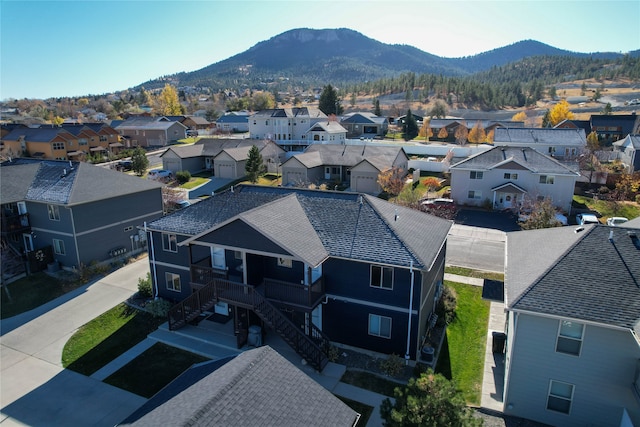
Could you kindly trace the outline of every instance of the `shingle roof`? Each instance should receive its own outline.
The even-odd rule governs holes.
[[[496,128],[494,136],[494,143],[503,143],[507,144],[516,143],[520,143],[531,144],[532,147],[538,144],[554,144],[586,146],[586,138],[584,129],[564,128]]]
[[[108,169],[81,162],[75,162],[48,160],[35,160],[22,158],[9,162],[4,162],[0,168],[2,181],[0,183],[2,191],[0,197],[3,203],[25,200],[70,205],[95,201],[162,187],[160,183],[142,179]]]
[[[537,151],[529,147],[519,147],[497,146],[485,151],[479,153],[451,166],[450,169],[458,169],[489,170],[499,165],[509,161],[514,161],[524,167],[535,173],[544,173],[558,175],[571,175],[580,176],[577,172],[573,171],[556,160]]]
[[[173,121],[169,120],[164,117],[156,117],[139,116],[135,117],[132,117],[117,125],[115,128],[119,130],[134,129],[165,130],[177,123],[185,128],[186,128],[183,124],[178,121]]]
[[[384,117],[380,117],[372,113],[366,112],[353,112],[345,115],[341,118],[340,122],[349,123],[371,123],[382,124],[388,120]]]
[[[327,256],[404,266],[428,269],[439,252],[451,226],[451,222],[422,212],[394,205],[371,196],[354,193],[311,190],[279,187],[237,186],[233,191],[229,190],[148,224],[149,229],[191,236],[205,234],[237,217],[249,223],[260,232],[310,264],[315,266]]]
[[[296,427],[301,426],[352,427],[358,418],[357,413],[268,346],[264,346],[244,352],[220,366],[223,361],[206,362],[191,368],[162,390],[120,424],[134,426],[156,426],[160,425],[181,426],[253,426]]]
[[[216,120],[217,123],[248,123],[248,115],[247,115],[226,114]]]
[[[383,164],[390,167],[398,156],[404,150],[400,147],[361,145],[325,144],[311,144],[302,155],[315,152],[319,153],[322,163],[326,165],[334,165],[353,166],[365,159],[377,164]]]
[[[26,142],[49,142],[55,138],[59,133],[63,132],[69,135],[68,131],[58,127],[56,128],[47,127],[43,128],[15,128],[2,139],[8,141],[13,141],[17,140],[22,136]]]
[[[507,233],[506,302],[509,309],[538,313],[593,322],[640,331],[640,244],[635,245],[630,233],[640,237],[640,230],[600,225],[585,226],[581,232],[574,232],[578,227],[564,227]]]
[[[636,135],[628,135],[624,138],[620,140],[614,142],[613,145],[620,147],[627,147],[631,146],[632,147],[636,150],[640,150],[640,134]]]
[[[325,118],[327,117],[323,112],[316,108],[306,107],[293,107],[295,108],[273,109],[268,109],[259,111],[255,113],[250,117],[255,118],[282,117],[298,117],[321,118]]]
[[[180,158],[184,159],[187,158],[198,157],[203,155],[204,145],[202,144],[191,144],[187,145],[178,145],[170,147],[159,156],[162,157],[169,152],[172,152]]]
[[[314,124],[307,132],[316,131],[323,131],[329,133],[345,133],[348,131],[337,122],[333,121],[321,121]]]

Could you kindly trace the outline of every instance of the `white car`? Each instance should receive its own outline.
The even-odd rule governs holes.
[[[628,221],[628,218],[622,217],[612,217],[607,219],[607,225],[612,226],[617,226],[624,223]]]
[[[166,178],[171,178],[172,176],[172,172],[168,170],[156,169],[155,170],[151,170],[148,172],[147,179],[156,180]]]
[[[581,213],[576,215],[576,221],[579,225],[592,224],[599,224],[599,221],[596,215],[589,213]]]

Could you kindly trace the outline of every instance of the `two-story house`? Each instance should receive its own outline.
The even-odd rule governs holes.
[[[53,257],[62,267],[70,268],[88,265],[94,261],[103,261],[127,254],[146,250],[146,235],[138,231],[137,226],[160,217],[162,213],[162,185],[154,181],[146,180],[82,162],[43,160],[22,158],[4,162],[0,167],[0,205],[2,209],[2,239],[20,252],[32,253],[51,246]]]
[[[312,142],[307,140],[308,136],[307,133],[316,123],[329,120],[323,112],[316,108],[308,107],[295,107],[293,108],[286,108],[262,110],[253,114],[249,118],[249,131],[252,139],[269,139],[274,141],[280,145],[288,151],[301,151]]]
[[[584,130],[580,128],[496,128],[494,136],[494,146],[525,147],[533,148],[543,154],[565,161],[575,160],[583,153],[586,147],[586,136]]]
[[[559,209],[565,212],[570,212],[576,181],[580,175],[558,161],[532,148],[524,147],[496,146],[488,150],[472,156],[451,166],[451,196],[459,205],[486,206],[501,210],[506,209],[518,210],[524,205],[547,198]]]
[[[634,135],[628,135],[624,138],[613,143],[614,151],[617,152],[619,160],[624,164],[628,172],[632,173],[636,171],[640,171],[640,134],[636,134]]]
[[[255,324],[275,331],[315,368],[321,370],[327,362],[328,345],[332,343],[415,359],[441,291],[444,274],[445,244],[451,222],[363,194],[278,187],[243,186],[231,189],[147,224],[150,268],[155,295],[178,303],[169,312],[169,328],[175,330],[205,313],[212,312],[233,318],[234,330],[242,346],[246,341],[247,328]]]
[[[382,190],[377,181],[379,173],[395,167],[399,168],[406,172],[408,167],[408,157],[404,149],[396,146],[351,145],[331,144],[312,144],[303,153],[294,155],[282,164],[282,185],[300,186],[307,183],[327,183],[337,185],[347,185],[352,191],[378,195]]]
[[[216,128],[218,132],[236,133],[249,132],[249,113],[244,111],[240,112],[232,112],[226,113],[220,117],[216,121]]]
[[[129,148],[138,146],[142,147],[159,146],[165,146],[180,139],[186,138],[186,134],[187,126],[177,121],[173,121],[165,117],[133,116],[113,127],[125,138]]]
[[[507,312],[504,393],[504,413],[556,426],[640,426],[640,262],[640,229],[590,225],[582,227],[566,227],[508,233],[506,246],[505,305]]]
[[[630,134],[640,134],[640,117],[635,112],[631,114],[594,115],[592,115],[590,119],[592,132],[596,132],[600,141],[606,144],[610,144],[624,138]]]

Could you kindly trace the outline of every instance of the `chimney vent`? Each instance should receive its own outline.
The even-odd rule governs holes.
[[[613,243],[614,241],[614,234],[613,230],[610,230],[609,236],[608,241],[609,239],[609,242]]]

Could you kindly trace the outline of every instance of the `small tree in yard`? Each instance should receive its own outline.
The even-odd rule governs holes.
[[[405,184],[405,179],[404,181],[405,174],[403,169],[395,167],[390,169],[379,174],[377,182],[381,187],[383,191],[394,197],[399,195],[402,191]]]
[[[411,378],[406,388],[397,387],[394,391],[395,404],[391,403],[390,399],[385,399],[381,406],[380,411],[384,427],[414,427],[467,426],[472,427],[484,425],[482,419],[474,417],[472,411],[467,407],[461,394],[456,390],[455,386],[442,375],[429,370],[418,378]]]
[[[138,176],[142,176],[145,172],[149,165],[149,161],[144,150],[138,146],[134,151],[131,157],[132,165],[132,169]]]
[[[263,163],[263,159],[261,155],[257,146],[253,145],[249,151],[248,156],[245,167],[246,174],[249,181],[256,183],[261,176],[265,174],[266,169]]]
[[[438,189],[441,185],[441,183],[439,179],[434,177],[427,177],[422,181],[422,185],[427,188],[427,197],[429,197],[429,193]]]
[[[522,224],[522,228],[527,230],[557,227],[563,225],[556,218],[556,208],[554,207],[550,198],[546,198],[543,200],[534,202],[527,211],[531,211],[529,218]]]

